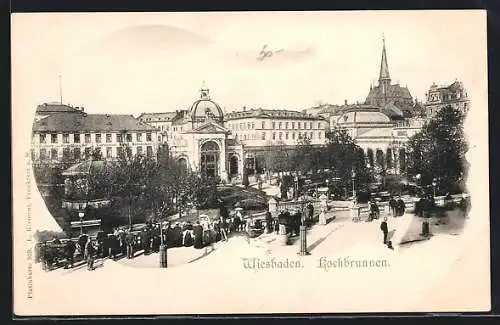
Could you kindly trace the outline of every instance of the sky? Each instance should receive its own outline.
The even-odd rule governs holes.
[[[198,97],[203,80],[209,88],[211,97],[227,112],[248,107],[278,109],[302,109],[312,107],[320,102],[334,104],[363,102],[369,91],[370,84],[378,79],[382,47],[382,37],[385,37],[389,69],[393,81],[408,87],[413,97],[423,101],[425,93],[432,83],[449,84],[458,79],[464,83],[473,102],[478,103],[474,116],[481,123],[487,122],[487,109],[486,24],[484,11],[453,11],[272,12],[166,13],[69,13],[13,14],[11,20],[13,142],[14,178],[19,180],[14,187],[18,194],[20,213],[27,215],[22,200],[27,191],[24,165],[16,162],[28,161],[31,126],[37,104],[58,101],[83,108],[90,113],[130,114],[137,116],[144,112],[165,112],[189,108]],[[43,206],[43,201],[32,186],[32,211],[36,211],[38,229],[58,229],[56,224]],[[469,134],[476,139],[487,139],[487,126],[469,128]],[[264,44],[269,50],[280,51],[261,61],[257,59]],[[487,174],[478,174],[474,179],[479,185],[484,176],[487,185]],[[477,148],[486,142],[479,141]]]
[[[60,100],[61,90],[64,103],[84,107],[89,112],[123,113],[137,115],[143,112],[173,111],[188,108],[199,96],[199,88],[204,80],[210,89],[211,97],[228,111],[251,107],[298,109],[308,108],[320,102],[335,104],[362,102],[368,94],[370,83],[378,79],[383,35],[385,36],[390,73],[393,80],[407,86],[414,98],[424,100],[425,92],[433,82],[447,84],[457,79],[464,80],[474,66],[468,55],[468,48],[478,46],[474,33],[467,23],[477,21],[480,15],[469,15],[466,11],[444,12],[437,11],[411,12],[364,11],[360,12],[259,12],[211,13],[89,13],[15,14],[12,20],[13,63],[19,63],[19,74],[14,70],[14,82],[23,94],[23,109],[35,110],[36,104]],[[284,50],[262,61],[256,60],[264,44],[271,50]]]

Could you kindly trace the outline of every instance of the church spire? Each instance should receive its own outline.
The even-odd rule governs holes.
[[[387,59],[385,44],[385,36],[383,36],[383,46],[381,62],[380,73],[379,78],[379,82],[383,81],[384,80],[388,80],[390,84],[390,77],[389,70],[388,66]]]

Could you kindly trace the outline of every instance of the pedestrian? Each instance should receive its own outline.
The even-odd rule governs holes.
[[[380,228],[382,230],[383,234],[383,243],[386,244],[387,244],[388,228],[387,221],[387,217],[384,217],[384,219],[381,223]]]
[[[203,227],[201,226],[199,221],[196,221],[196,222],[193,228],[194,238],[194,247],[195,249],[199,249],[203,247]]]
[[[64,268],[67,269],[73,267],[74,261],[74,255],[76,248],[76,246],[74,242],[70,239],[71,240],[68,240],[64,248],[66,261],[66,264]]]
[[[389,206],[391,214],[392,217],[396,217],[396,209],[397,203],[395,199],[391,196],[390,200],[389,201]]]
[[[307,206],[307,210],[308,216],[307,221],[308,225],[311,225],[313,223],[314,215],[314,206],[310,202]]]
[[[144,253],[144,255],[149,255],[150,251],[150,245],[151,245],[149,233],[147,229],[146,228],[141,231],[141,240],[142,246]]]
[[[228,240],[227,235],[227,223],[225,219],[221,215],[220,224],[221,240],[227,241]]]
[[[173,235],[174,247],[181,247],[182,245],[182,229],[179,222],[176,222],[174,227],[173,230]]]
[[[134,234],[130,231],[128,231],[124,239],[124,244],[126,247],[126,257],[129,259],[133,258],[134,254]]]
[[[405,204],[401,197],[398,197],[397,204],[397,215],[399,216],[403,216],[405,212]]]
[[[266,213],[266,233],[271,233],[272,229],[272,221],[273,221],[271,213],[268,210]]]
[[[93,243],[90,237],[85,245],[85,250],[84,248],[85,253],[85,257],[87,262],[87,269],[90,271],[94,270],[94,255],[96,251],[96,250]]]

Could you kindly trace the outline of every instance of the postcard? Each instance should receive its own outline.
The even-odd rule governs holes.
[[[490,283],[487,60],[486,11],[480,10],[405,11],[201,12],[137,13],[17,13],[12,15],[13,306],[16,316],[253,314],[294,313],[480,312],[490,310]]]

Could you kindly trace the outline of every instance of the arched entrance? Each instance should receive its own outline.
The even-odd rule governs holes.
[[[368,148],[367,151],[367,158],[369,166],[372,168],[374,167],[374,154],[372,149],[370,148]]]
[[[387,168],[393,168],[393,159],[392,154],[393,156],[392,150],[391,148],[387,148],[386,153],[386,160]]]
[[[188,167],[187,159],[184,157],[180,157],[178,160],[179,165],[184,169],[187,169]]]
[[[230,157],[229,166],[230,175],[233,176],[238,175],[239,169],[239,159],[237,155],[234,155]]]
[[[220,149],[217,143],[213,141],[207,141],[202,145],[200,149],[201,155],[200,164],[200,168],[202,175],[209,177],[214,177],[218,176],[218,168],[220,152]]]
[[[384,162],[385,164],[384,154],[382,150],[381,149],[377,149],[376,152],[376,160],[377,166],[383,169],[384,169],[385,166]]]

